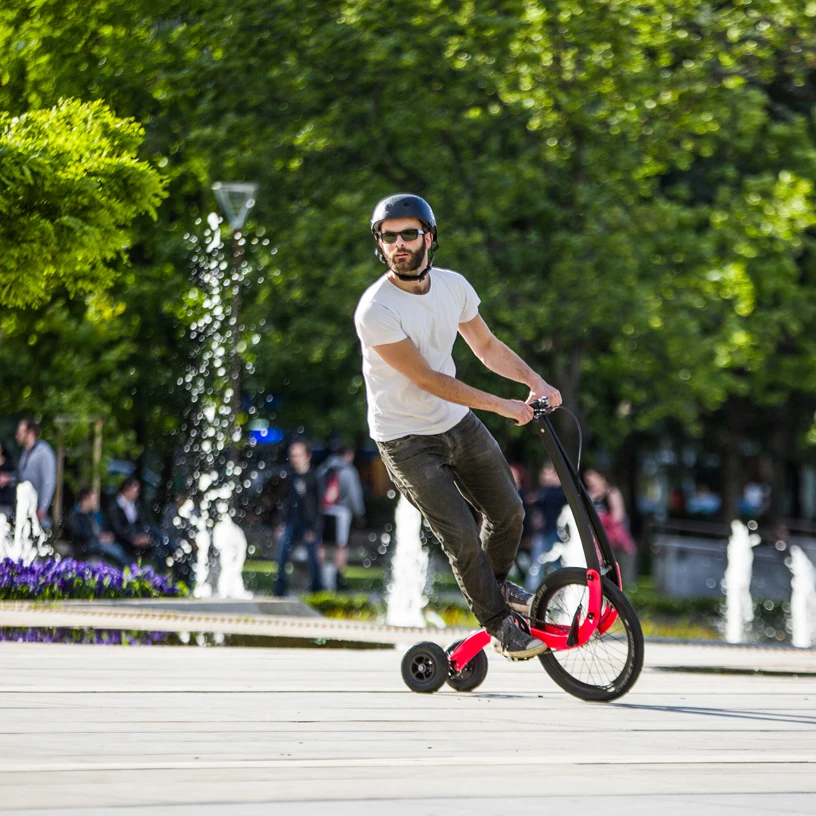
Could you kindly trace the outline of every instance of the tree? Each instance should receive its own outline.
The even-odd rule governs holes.
[[[142,230],[132,263],[146,273],[141,291],[114,290],[135,320],[132,366],[142,403],[131,417],[154,440],[172,426],[186,357],[177,344],[189,316],[164,304],[156,283],[197,309],[183,238],[213,205],[208,189],[214,179],[250,179],[261,184],[248,247],[256,270],[244,300],[248,362],[247,390],[272,392],[277,416],[286,426],[363,431],[364,398],[351,316],[359,294],[378,273],[366,224],[377,198],[403,188],[429,197],[440,219],[440,263],[467,272],[483,297],[482,310],[495,331],[561,387],[606,448],[618,450],[633,433],[656,433],[670,421],[696,434],[732,401],[783,400],[792,387],[812,393],[812,256],[814,152],[813,119],[813,4],[760,0],[719,3],[675,0],[586,4],[575,0],[503,0],[491,4],[374,2],[169,0],[148,4],[140,0],[41,0],[35,8],[16,0],[0,27],[3,106],[16,112],[53,103],[58,92],[105,100],[117,113],[146,123],[142,155],[161,164],[171,183],[157,223]],[[464,355],[459,361],[462,377],[476,385],[518,394]],[[139,359],[151,336],[170,345],[157,375]]]
[[[0,113],[0,255],[0,304],[6,306],[41,307],[59,287],[75,295],[109,287],[131,241],[130,225],[145,212],[154,217],[163,192],[160,175],[137,156],[143,133],[137,123],[120,119],[102,104],[66,100],[47,110],[35,110],[16,116]]]

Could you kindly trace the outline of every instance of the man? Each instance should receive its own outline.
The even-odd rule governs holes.
[[[117,541],[132,558],[145,555],[164,565],[164,561],[169,551],[169,544],[161,532],[150,527],[145,521],[137,503],[141,488],[140,480],[132,476],[126,478],[121,485],[115,500],[108,513],[109,526]]]
[[[132,563],[121,544],[115,542],[113,533],[102,530],[96,517],[99,507],[97,493],[88,487],[80,489],[77,498],[77,506],[65,521],[65,528],[75,549],[76,554],[82,557],[97,556],[104,558],[123,570]]]
[[[16,500],[15,491],[13,484],[15,469],[5,444],[0,440],[0,514],[5,515],[8,519],[13,513]]]
[[[323,589],[319,548],[321,539],[322,525],[317,477],[311,466],[311,450],[308,444],[302,440],[296,440],[290,444],[288,453],[292,471],[285,474],[287,486],[283,504],[283,529],[278,547],[278,568],[275,586],[275,596],[285,597],[288,592],[287,566],[294,548],[298,543],[303,543],[307,549],[310,574],[310,591],[317,592]]]
[[[29,481],[37,493],[37,517],[44,528],[51,527],[48,513],[56,487],[56,459],[54,451],[48,443],[39,438],[39,425],[35,420],[29,418],[19,421],[16,433],[16,439],[22,450],[18,465],[18,482]]]
[[[519,546],[524,515],[523,504],[499,446],[470,408],[491,411],[522,425],[534,418],[529,401],[546,396],[553,407],[561,404],[561,396],[490,331],[478,311],[480,300],[472,286],[459,273],[430,266],[438,246],[436,220],[428,203],[415,195],[399,194],[380,200],[372,213],[371,228],[377,243],[376,255],[390,270],[362,295],[354,317],[363,350],[363,371],[367,391],[369,427],[391,478],[403,495],[419,509],[446,551],[459,585],[477,619],[496,639],[502,654],[512,659],[526,659],[547,650],[544,643],[523,631],[514,612],[529,614],[530,594],[506,580]],[[457,379],[451,353],[458,330],[476,356],[492,371],[529,387],[527,401],[501,398],[469,386]],[[480,532],[468,503],[481,514],[483,521]]]
[[[339,451],[330,455],[317,471],[323,515],[335,517],[335,552],[336,588],[341,591],[349,588],[343,573],[347,562],[348,545],[351,525],[354,518],[363,519],[365,512],[362,485],[357,471],[354,465],[354,449],[345,445],[340,447]]]

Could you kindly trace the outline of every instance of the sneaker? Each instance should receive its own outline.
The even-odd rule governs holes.
[[[522,629],[514,615],[510,615],[502,621],[500,627],[494,636],[494,648],[502,655],[512,660],[528,659],[540,654],[548,649],[545,643],[526,632]]]
[[[505,581],[499,585],[501,593],[505,601],[512,610],[528,617],[530,614],[530,608],[533,597],[533,594],[518,586],[508,581]]]

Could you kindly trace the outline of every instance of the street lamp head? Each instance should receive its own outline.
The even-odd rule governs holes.
[[[249,209],[255,205],[255,195],[258,185],[252,183],[230,182],[216,182],[212,188],[220,206],[226,217],[232,232],[242,228],[246,219]]]

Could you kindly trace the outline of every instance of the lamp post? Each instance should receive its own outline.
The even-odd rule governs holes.
[[[230,306],[230,362],[232,389],[230,404],[231,422],[231,435],[229,460],[234,464],[236,460],[236,444],[237,418],[241,408],[241,365],[238,349],[241,301],[241,265],[243,258],[243,248],[240,231],[244,224],[249,211],[255,203],[256,184],[236,182],[216,182],[212,188],[230,227],[231,236],[230,240],[232,279]]]

